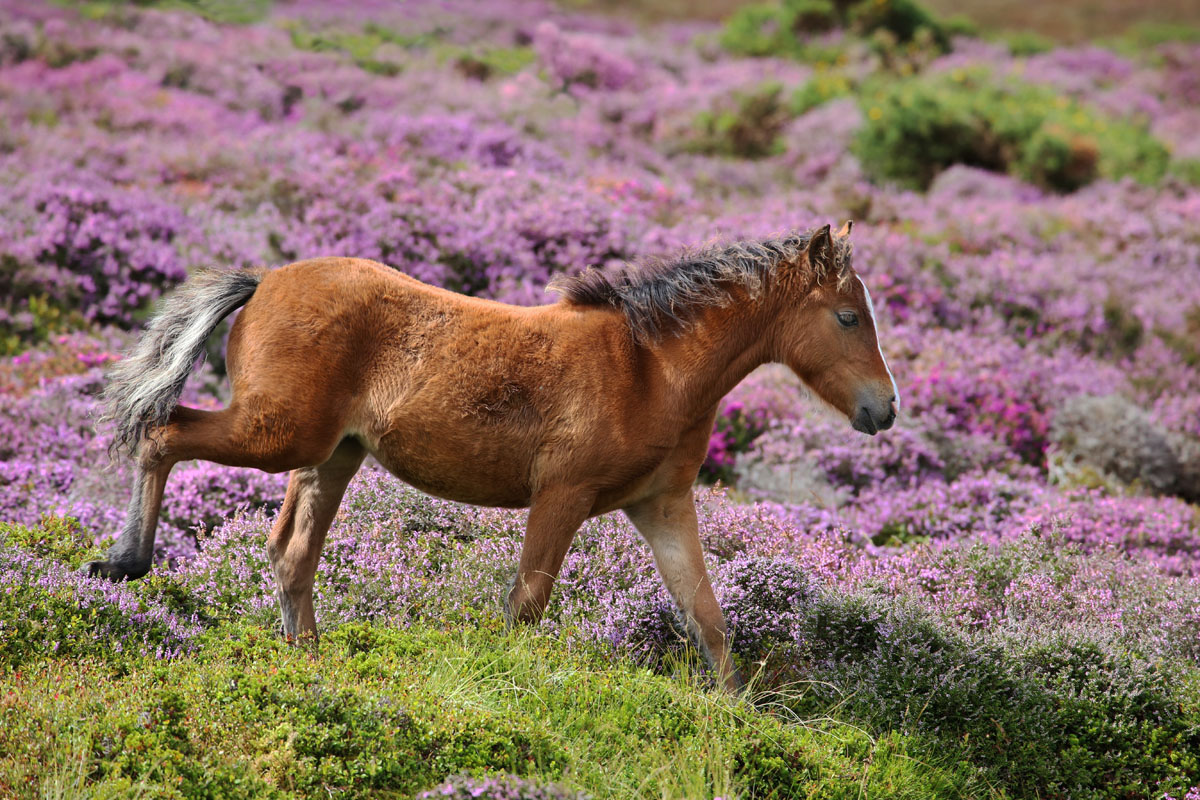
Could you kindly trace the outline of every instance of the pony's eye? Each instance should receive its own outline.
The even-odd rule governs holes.
[[[856,313],[852,311],[843,311],[836,314],[839,323],[844,327],[851,328],[858,325],[858,317]]]

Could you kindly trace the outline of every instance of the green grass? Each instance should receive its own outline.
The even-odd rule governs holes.
[[[989,792],[969,768],[916,759],[916,744],[894,733],[875,739],[853,727],[831,722],[805,722],[770,712],[777,698],[762,696],[760,709],[716,691],[686,663],[666,677],[592,652],[571,651],[556,639],[529,630],[473,629],[399,631],[357,623],[332,632],[316,648],[288,647],[260,628],[230,625],[211,630],[197,654],[163,663],[134,654],[127,659],[54,659],[25,664],[0,678],[0,796],[99,797],[378,796],[407,798],[453,774],[511,773],[586,790],[597,798],[979,797]]]
[[[60,4],[77,7],[86,17],[100,18],[116,13],[143,8],[154,8],[162,10],[180,10],[196,13],[214,22],[224,24],[251,24],[263,20],[271,10],[274,0],[57,0]]]

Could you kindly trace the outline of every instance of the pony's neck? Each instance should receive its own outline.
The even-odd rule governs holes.
[[[671,364],[671,386],[677,393],[677,406],[694,418],[713,407],[754,369],[771,360],[772,337],[768,335],[768,326],[772,317],[763,300],[764,293],[752,300],[743,290],[739,290],[731,304],[701,310],[684,333],[661,343],[666,362]]]

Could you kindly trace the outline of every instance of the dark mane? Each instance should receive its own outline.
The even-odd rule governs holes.
[[[684,329],[698,308],[726,305],[731,300],[730,289],[744,287],[752,297],[758,294],[779,263],[787,263],[822,272],[829,266],[840,269],[849,257],[850,247],[848,240],[833,237],[836,264],[811,267],[802,258],[814,230],[756,242],[742,242],[687,252],[673,261],[653,257],[609,272],[591,267],[579,275],[555,279],[548,288],[561,294],[566,302],[581,306],[607,306],[619,309],[624,313],[635,337],[642,341],[658,340],[665,334],[674,334]]]

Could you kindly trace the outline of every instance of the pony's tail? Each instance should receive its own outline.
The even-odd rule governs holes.
[[[109,373],[109,382],[102,395],[103,410],[100,421],[115,423],[109,450],[112,457],[122,453],[136,454],[138,446],[151,430],[164,425],[177,405],[188,376],[204,352],[205,342],[224,318],[251,299],[265,273],[261,271],[226,271],[206,269],[195,272],[187,282],[167,297],[132,350],[113,366]]]

